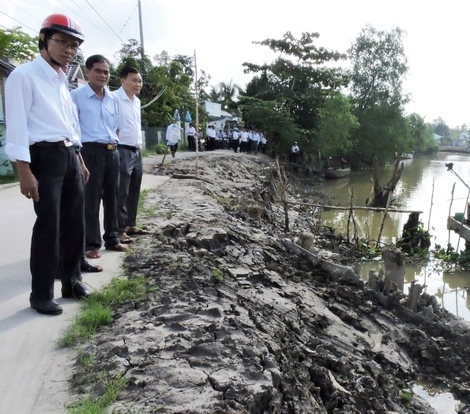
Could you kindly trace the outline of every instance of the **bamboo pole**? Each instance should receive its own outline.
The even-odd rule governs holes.
[[[386,206],[384,211],[383,213],[383,217],[377,240],[376,247],[378,247],[380,243],[380,241],[384,226],[387,215],[388,215],[389,207],[391,193],[388,193],[387,198]]]
[[[448,215],[450,218],[451,214],[451,210],[454,198],[454,192],[456,183],[454,182],[452,187],[451,194],[451,200],[450,202]],[[448,237],[448,241],[447,245],[451,244],[450,243],[450,237],[451,231],[449,228]]]
[[[278,202],[282,203],[286,202],[292,205],[302,205],[314,207],[319,208],[326,210],[350,210],[351,206],[331,206],[313,203],[295,202],[288,201],[275,199],[274,202]],[[400,209],[395,209],[376,207],[354,206],[352,208],[355,210],[362,210],[375,211],[379,212],[382,211],[402,213],[418,213],[422,214],[423,211],[410,210]]]
[[[434,178],[433,177],[432,188],[431,201],[429,215],[427,230],[429,233],[430,226],[431,216],[433,204],[433,200],[435,184]]]
[[[194,55],[195,77],[195,99],[196,105],[195,109],[196,125],[196,137],[195,142],[196,152],[195,173],[197,177],[198,175],[198,167],[199,145],[199,108],[198,110],[199,104],[198,82],[197,69],[197,64],[196,51],[194,51]]]

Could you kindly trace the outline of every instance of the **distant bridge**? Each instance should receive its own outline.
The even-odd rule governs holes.
[[[462,153],[466,153],[470,154],[470,148],[466,147],[450,146],[439,146],[439,152],[445,152]]]

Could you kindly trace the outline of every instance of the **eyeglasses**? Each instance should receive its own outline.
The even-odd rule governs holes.
[[[80,49],[79,44],[75,43],[73,44],[68,44],[67,41],[61,39],[57,39],[52,37],[50,37],[50,39],[56,42],[64,48],[69,48],[72,52],[77,53]]]

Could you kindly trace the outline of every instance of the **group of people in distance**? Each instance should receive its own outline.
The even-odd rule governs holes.
[[[32,200],[36,218],[32,233],[30,259],[31,283],[30,306],[41,314],[60,315],[64,309],[54,300],[54,280],[60,278],[62,298],[82,299],[91,293],[82,282],[82,271],[103,271],[100,266],[92,265],[87,259],[99,259],[102,245],[108,250],[126,252],[134,234],[146,234],[146,230],[136,227],[137,208],[143,172],[141,150],[142,142],[139,93],[142,87],[142,77],[137,69],[128,66],[121,70],[121,89],[111,93],[107,86],[110,77],[109,62],[103,55],[91,55],[85,62],[88,84],[70,93],[65,72],[85,39],[79,24],[67,16],[55,13],[44,20],[39,33],[39,56],[33,61],[19,66],[8,76],[5,87],[6,125],[6,153],[17,169],[21,194]],[[99,215],[102,200],[104,233],[102,237]]]
[[[250,129],[242,128],[241,132],[237,126],[232,131],[227,134],[222,130],[216,131],[215,125],[211,124],[206,128],[207,145],[206,150],[210,151],[218,149],[232,149],[236,152],[251,153],[257,154],[259,150],[265,155],[267,140],[262,131],[254,129]],[[184,132],[187,138],[189,151],[196,151],[196,139],[199,139],[199,150],[201,150],[200,139],[201,141],[202,135],[200,130],[198,134],[194,126],[191,122]]]
[[[244,128],[240,131],[236,126],[232,132],[230,139],[231,141],[231,147],[235,152],[250,153],[254,153],[255,155],[260,151],[265,155],[266,149],[267,140],[265,136],[261,131],[254,129],[248,129]]]

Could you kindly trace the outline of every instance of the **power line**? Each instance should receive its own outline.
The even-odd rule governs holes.
[[[111,27],[104,19],[96,10],[90,3],[88,0],[86,0],[86,2],[101,19],[108,27],[116,36],[123,44],[124,42],[116,32]]]
[[[41,22],[41,19],[40,19],[36,16],[30,13],[25,9],[20,6],[16,5],[13,1],[9,0],[8,1],[16,7],[22,10],[30,16],[37,20]]]
[[[38,32],[38,30],[30,27],[18,20],[9,15],[4,12],[0,10],[0,14],[1,13],[15,21],[21,25],[33,31],[34,32]]]
[[[120,35],[131,18],[138,5],[138,4],[137,2],[134,8],[126,21],[120,31],[119,33]]]

